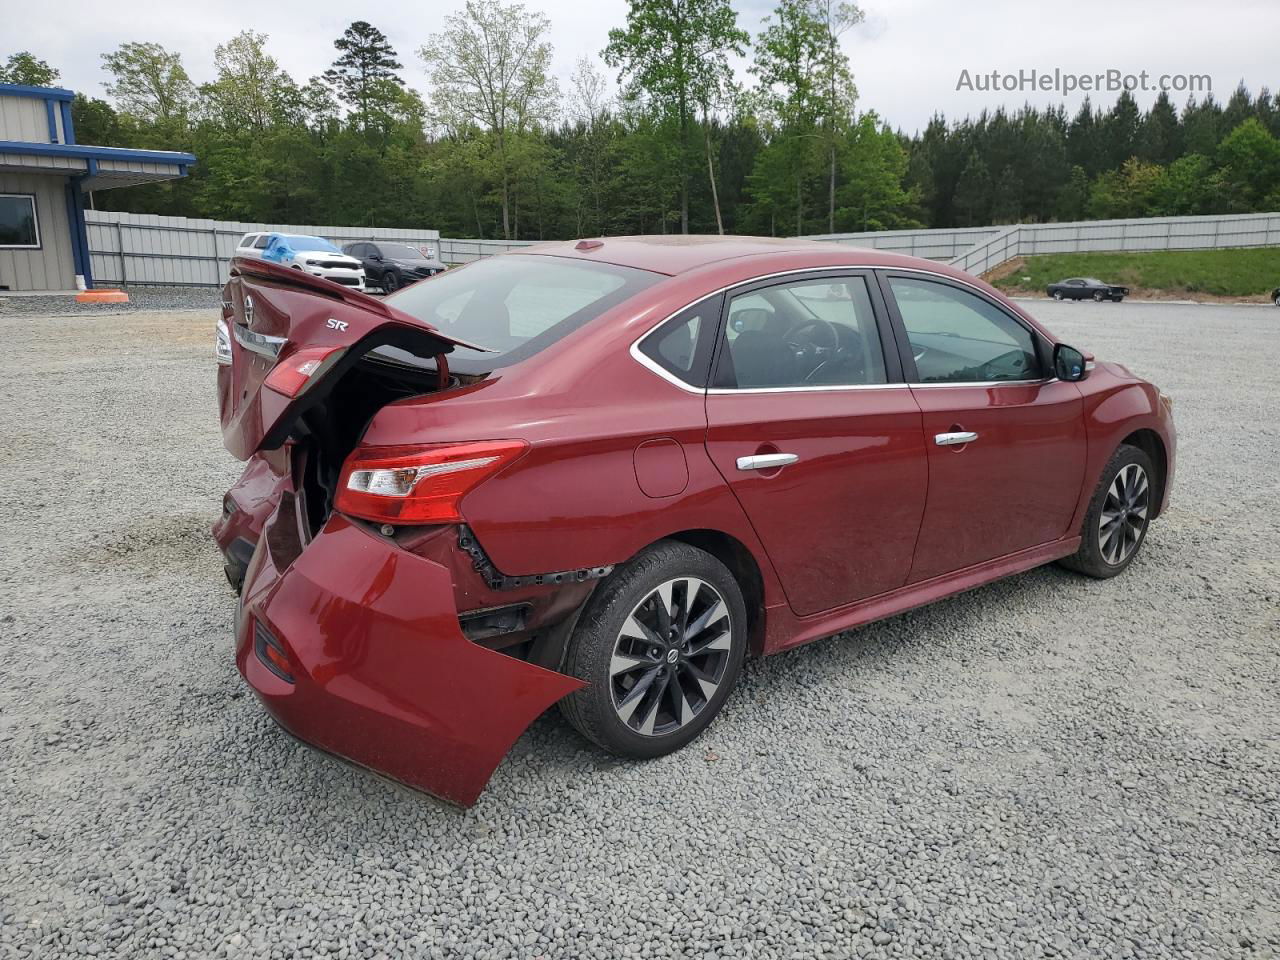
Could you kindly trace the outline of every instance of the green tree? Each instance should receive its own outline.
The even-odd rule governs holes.
[[[678,136],[677,158],[681,232],[689,232],[689,179],[690,129],[694,110],[701,106],[704,116],[726,96],[732,77],[729,54],[743,55],[750,37],[737,26],[736,16],[727,0],[630,0],[626,27],[612,29],[603,56],[607,64],[620,70],[619,81],[627,85],[630,98],[646,101],[664,116],[673,119]],[[707,139],[708,159],[711,145]]]
[[[291,78],[280,69],[277,61],[265,51],[266,35],[246,29],[226,43],[215,47],[214,60],[217,77],[214,81],[201,87],[200,93],[206,116],[226,131],[264,132],[297,94]]]
[[[1215,198],[1221,196],[1221,184],[1209,158],[1198,154],[1189,154],[1173,161],[1164,171],[1153,193],[1153,206],[1148,212],[1155,216],[1201,215],[1215,212]]]
[[[908,164],[908,156],[897,136],[872,113],[863,114],[848,132],[842,144],[840,170],[843,182],[839,192],[840,206],[837,217],[840,221],[862,231],[892,229],[919,224],[906,214],[914,200],[903,186]],[[828,226],[834,228],[835,222],[830,220]]]
[[[962,226],[973,226],[988,224],[992,198],[992,184],[988,165],[975,149],[971,154],[956,185],[955,194],[955,204],[958,215],[957,223]]]
[[[1219,147],[1217,157],[1225,190],[1233,209],[1246,212],[1264,210],[1272,193],[1280,188],[1280,141],[1269,132],[1256,117],[1250,117],[1225,137]]]
[[[1162,91],[1142,121],[1136,145],[1136,152],[1141,159],[1162,164],[1170,163],[1182,154],[1182,132],[1178,115],[1166,92]]]
[[[825,78],[821,67],[827,52],[827,35],[809,0],[781,0],[763,24],[764,28],[756,42],[756,57],[749,70],[759,79],[757,96],[766,117],[773,125],[773,134],[754,178],[756,194],[768,195],[770,205],[775,207],[788,190],[793,202],[796,235],[805,234],[805,184],[821,174],[823,139],[818,127],[825,113]]]
[[[341,54],[323,75],[323,79],[336,89],[340,98],[356,112],[361,127],[367,131],[374,116],[384,121],[386,116],[385,104],[394,97],[394,88],[403,86],[403,80],[394,72],[402,68],[395,51],[384,34],[366,21],[360,20],[352,23],[333,44]]]
[[[823,43],[823,49],[819,61],[822,84],[822,128],[826,143],[828,159],[828,232],[835,232],[836,204],[837,156],[841,136],[851,123],[857,95],[847,57],[840,47],[840,36],[865,19],[865,13],[854,4],[843,0],[811,0],[813,14],[820,25]]]
[[[118,109],[145,123],[157,124],[171,130],[185,127],[195,100],[196,90],[182,64],[180,56],[155,43],[130,42],[123,44],[112,53],[101,55],[104,67],[113,79],[104,85],[107,93],[115,102]]]
[[[1090,194],[1090,187],[1088,177],[1083,167],[1076,165],[1071,168],[1068,180],[1058,189],[1054,214],[1060,220],[1071,221],[1084,219]]]
[[[529,155],[521,142],[540,125],[550,120],[557,107],[558,89],[550,73],[552,46],[545,38],[551,23],[540,13],[529,12],[520,4],[505,5],[495,0],[468,0],[464,13],[447,16],[444,30],[430,38],[418,52],[431,74],[437,108],[433,118],[455,136],[464,135],[469,128],[483,131],[491,148],[486,158],[496,170],[500,188],[503,237],[513,239],[512,196],[521,157]]]
[[[60,77],[59,71],[27,51],[19,51],[9,56],[4,64],[0,66],[0,83],[35,86],[52,86]]]

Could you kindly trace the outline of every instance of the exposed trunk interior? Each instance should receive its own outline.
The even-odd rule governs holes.
[[[314,536],[331,513],[342,464],[357,445],[371,419],[381,408],[397,400],[435,392],[441,388],[435,357],[422,357],[398,347],[381,347],[366,354],[328,389],[323,399],[309,407],[295,424],[292,435],[304,452],[303,475],[308,524]],[[451,376],[445,390],[482,378]]]

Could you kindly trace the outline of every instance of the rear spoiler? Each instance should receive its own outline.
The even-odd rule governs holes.
[[[326,279],[308,274],[301,270],[254,258],[234,256],[230,264],[230,277],[246,275],[319,294],[367,311],[385,319],[415,326],[437,334],[448,342],[481,352],[495,352],[490,348],[455,338],[431,324],[390,306],[382,300]]]

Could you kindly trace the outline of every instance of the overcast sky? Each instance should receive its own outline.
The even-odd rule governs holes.
[[[1280,1],[1268,0],[1087,0],[1049,4],[1022,0],[866,0],[866,20],[843,39],[859,91],[859,109],[875,109],[893,125],[914,132],[937,110],[953,118],[1001,105],[1065,103],[1074,111],[1082,93],[956,89],[964,69],[977,88],[980,74],[1033,70],[1093,74],[1111,69],[1136,74],[1145,69],[1155,84],[1162,74],[1209,75],[1217,99],[1225,100],[1241,79],[1255,92],[1262,86],[1280,89]],[[25,48],[59,68],[64,86],[103,97],[100,54],[126,41],[154,41],[179,52],[196,83],[211,79],[214,46],[247,27],[270,35],[268,49],[298,82],[320,73],[335,57],[332,42],[353,18],[366,17],[388,35],[405,65],[404,78],[429,98],[426,77],[414,52],[447,12],[461,8],[464,0],[436,0],[430,3],[388,0],[374,7],[336,0],[293,2],[213,2],[173,4],[172,0],[133,0],[105,4],[97,0],[63,0],[54,16],[17,17],[14,10],[31,7],[23,0],[0,0],[0,56]],[[627,0],[535,0],[525,5],[543,11],[551,20],[557,73],[564,83],[580,55],[598,56],[610,28],[624,22]],[[755,35],[773,0],[737,0],[739,24]],[[1112,103],[1116,92],[1095,93],[1095,103]],[[1134,93],[1145,106],[1157,95],[1152,91]],[[1188,94],[1171,93],[1179,107]]]

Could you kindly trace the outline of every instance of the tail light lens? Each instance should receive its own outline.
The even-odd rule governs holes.
[[[276,364],[267,375],[264,381],[264,385],[289,398],[297,397],[341,356],[345,348],[329,346],[299,349]]]
[[[230,365],[232,361],[231,336],[226,321],[219,318],[216,323],[214,354],[215,361],[219,365]]]
[[[428,524],[462,522],[460,503],[466,494],[520,457],[529,446],[523,439],[408,446],[358,447],[346,460],[340,478],[334,509],[350,516],[393,524]]]

